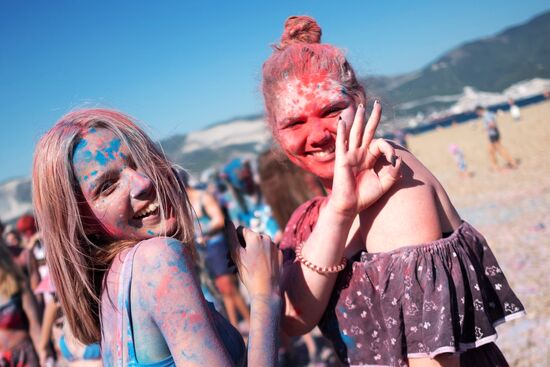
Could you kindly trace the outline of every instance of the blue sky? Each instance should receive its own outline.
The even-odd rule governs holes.
[[[10,178],[30,175],[34,143],[65,112],[79,107],[96,106],[115,108],[134,116],[146,126],[153,137],[158,139],[199,129],[213,123],[239,116],[261,113],[262,102],[258,87],[262,62],[271,53],[269,45],[279,39],[287,15],[307,14],[315,17],[323,29],[323,41],[345,48],[359,75],[403,73],[420,68],[450,49],[466,41],[497,33],[511,25],[521,23],[550,8],[548,1],[536,0],[519,1],[467,0],[453,2],[431,1],[348,1],[336,6],[334,1],[193,1],[102,0],[42,1],[1,0],[0,5],[0,149],[1,158],[0,182]]]

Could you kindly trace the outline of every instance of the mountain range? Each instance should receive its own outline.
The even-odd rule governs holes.
[[[500,92],[515,83],[535,78],[550,78],[550,11],[546,11],[523,24],[508,28],[496,35],[465,43],[447,52],[421,69],[397,76],[373,76],[361,79],[370,95],[379,97],[393,107],[395,114],[399,117],[415,115],[420,112],[426,115],[451,106],[460,96],[466,86],[485,92]]]
[[[487,105],[501,103],[509,97],[518,98],[550,90],[550,65],[550,10],[537,16],[525,23],[511,27],[495,35],[465,43],[454,48],[419,70],[400,75],[388,76],[370,76],[361,79],[369,95],[381,99],[386,113],[379,129],[382,133],[413,123],[420,123],[442,114],[460,113],[478,103]],[[160,146],[171,160],[183,166],[196,176],[209,167],[219,167],[234,157],[243,157],[255,161],[256,154],[272,146],[269,130],[262,115],[237,118],[214,124],[202,130],[182,135],[175,135],[160,142]],[[0,185],[0,219],[8,222],[31,209],[30,190],[30,178],[8,180]]]

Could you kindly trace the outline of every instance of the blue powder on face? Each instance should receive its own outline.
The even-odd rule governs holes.
[[[83,148],[87,146],[87,140],[85,139],[81,139],[77,145],[75,149],[75,151],[82,150]]]
[[[154,235],[154,232],[152,230],[148,230],[147,233],[151,235]]]
[[[95,128],[90,128],[88,131],[88,132],[93,134],[94,132],[95,134],[96,130]]]
[[[97,171],[92,171],[91,174],[91,176],[95,176],[97,173]]]
[[[105,166],[108,160],[103,154],[101,151],[97,151],[96,154],[95,159],[101,166]]]
[[[85,161],[83,162],[89,163],[92,159],[93,158],[92,153],[88,150],[84,150],[88,143],[86,139],[81,139],[77,145],[75,146],[73,154],[74,158],[79,158],[83,160]]]
[[[120,148],[121,143],[120,139],[116,138],[111,141],[108,148],[105,149],[105,152],[111,160],[114,160],[115,158],[114,153],[118,152]]]
[[[92,152],[88,150],[84,152],[83,151],[82,157],[83,155],[83,160],[87,163],[91,162],[93,158]]]

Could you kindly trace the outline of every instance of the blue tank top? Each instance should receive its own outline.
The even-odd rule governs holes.
[[[131,314],[130,294],[134,256],[137,249],[141,242],[130,250],[124,259],[119,278],[119,288],[117,304],[119,310],[123,310],[122,317],[119,317],[118,324],[122,332],[124,329],[124,324],[126,324],[127,349],[128,355],[127,366],[134,367],[167,367],[176,366],[172,355],[162,360],[154,363],[144,364],[138,362],[134,341]],[[213,317],[216,328],[221,339],[233,361],[236,366],[246,366],[246,349],[242,338],[236,329],[216,311],[212,303],[207,302]],[[118,366],[122,366],[122,351],[123,341],[118,339],[117,346]],[[120,335],[124,335],[121,331]]]

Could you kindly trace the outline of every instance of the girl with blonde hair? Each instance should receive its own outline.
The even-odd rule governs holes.
[[[193,220],[185,191],[172,166],[148,136],[127,116],[118,112],[104,109],[87,109],[69,113],[41,138],[36,148],[33,171],[33,198],[39,227],[42,231],[52,278],[67,320],[74,336],[85,345],[100,341],[104,365],[242,365],[246,359],[243,341],[238,332],[205,301],[193,270]],[[280,306],[277,250],[268,239],[245,230],[246,248],[232,246],[232,254],[239,268],[241,278],[251,295],[251,314],[253,319],[249,341],[248,360],[251,365],[273,365],[275,358],[275,340],[270,337],[277,329]]]

